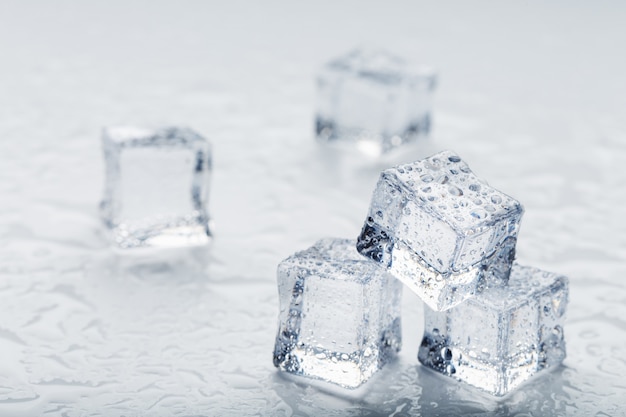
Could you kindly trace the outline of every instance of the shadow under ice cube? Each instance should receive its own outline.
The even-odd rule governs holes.
[[[348,388],[356,388],[367,380],[399,351],[401,345],[400,304],[402,284],[372,262],[363,258],[354,250],[354,240],[338,239],[323,239],[307,250],[299,252],[282,261],[278,267],[278,285],[280,301],[279,325],[273,358],[275,366],[288,373],[326,381]]]
[[[384,51],[359,49],[332,61],[325,65],[317,78],[318,100],[316,119],[316,133],[318,141],[355,146],[365,153],[373,155],[379,155],[427,134],[430,128],[432,101],[431,97],[436,83],[436,77],[431,70],[412,66],[403,60]]]
[[[174,247],[207,244],[211,235],[207,207],[211,166],[211,147],[208,141],[190,129],[174,127],[152,130],[129,127],[113,127],[104,129],[103,142],[106,170],[106,180],[104,198],[101,204],[101,214],[106,224],[112,231],[115,243],[121,248],[144,247]]]
[[[443,151],[423,160],[389,169],[382,172],[372,197],[369,212],[357,242],[357,251],[385,266],[390,273],[402,281],[433,309],[440,311],[453,307],[486,286],[504,284],[508,278],[515,251],[519,223],[524,211],[519,202],[491,187],[473,174],[466,163],[451,151]]]
[[[498,396],[504,395],[540,371],[558,366],[566,356],[563,328],[565,311],[568,300],[568,281],[566,277],[514,263],[508,286],[491,288],[455,307],[444,312],[437,312],[425,307],[425,333],[418,355],[419,362],[430,368]]]

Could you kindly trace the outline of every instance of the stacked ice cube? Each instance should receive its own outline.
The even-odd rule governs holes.
[[[565,356],[563,322],[568,296],[568,278],[514,263],[516,242],[523,209],[520,203],[478,178],[458,155],[445,151],[422,160],[383,171],[374,191],[368,215],[355,245],[347,240],[322,240],[308,250],[297,253],[280,264],[278,270],[280,301],[279,327],[274,355],[274,364],[285,372],[324,380],[352,388],[364,382],[387,362],[389,357],[400,349],[400,280],[425,302],[425,332],[418,356],[420,362],[427,367],[497,395],[504,395],[536,373],[559,365]]]

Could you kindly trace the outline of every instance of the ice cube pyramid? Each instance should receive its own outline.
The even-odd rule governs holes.
[[[449,151],[444,151],[423,160],[389,169],[381,174],[372,199],[367,219],[356,244],[347,239],[325,239],[281,262],[278,269],[280,303],[279,326],[274,353],[274,364],[283,371],[354,388],[363,383],[387,362],[400,347],[400,280],[420,296],[425,304],[425,330],[417,359],[426,367],[497,396],[505,395],[536,374],[557,367],[566,356],[563,326],[568,297],[568,279],[563,276],[514,263],[516,241],[523,209],[520,203],[476,177],[459,156]]]

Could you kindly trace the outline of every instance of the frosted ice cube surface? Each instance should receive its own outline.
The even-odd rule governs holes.
[[[377,155],[387,152],[403,144],[416,141],[418,137],[425,135],[430,131],[432,103],[432,94],[437,80],[432,70],[414,66],[406,61],[383,50],[369,49],[357,49],[349,53],[331,61],[323,67],[317,78],[318,102],[316,118],[316,134],[319,141],[356,147],[368,154]]]
[[[101,206],[101,214],[107,226],[111,229],[115,243],[121,248],[144,247],[170,247],[206,244],[211,236],[207,206],[211,168],[211,148],[208,141],[190,129],[175,127],[153,130],[130,127],[111,127],[103,130],[103,143],[106,171],[106,179],[104,196]]]
[[[401,345],[400,314],[401,283],[375,264],[359,255],[354,248],[356,242],[346,239],[322,239],[310,248],[292,255],[279,264],[277,273],[280,304],[279,322],[273,358],[275,366],[288,373],[325,381],[349,388],[356,388],[367,380],[399,351]]]
[[[489,288],[480,294],[449,310],[437,312],[425,307],[425,331],[418,355],[419,362],[436,371],[472,385],[495,395],[504,395],[537,373],[557,366],[565,359],[566,351],[563,331],[564,317],[568,300],[568,281],[566,277],[515,263],[507,286]]]
[[[495,189],[476,176],[459,156],[450,151],[443,151],[430,157],[410,164],[402,165],[383,171],[375,188],[366,220],[357,241],[357,248],[360,253],[378,262],[420,296],[427,305],[438,311],[453,307],[486,286],[506,284],[514,256],[519,224],[524,210],[518,201]]]

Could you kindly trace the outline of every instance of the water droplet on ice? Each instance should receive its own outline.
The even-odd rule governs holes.
[[[462,190],[459,188],[453,185],[451,185],[448,187],[448,191],[451,195],[456,196],[462,196],[463,194]]]
[[[450,349],[451,348],[445,347],[441,349],[441,355],[444,360],[448,361],[452,359],[452,353]]]
[[[478,219],[484,219],[486,216],[487,218],[487,213],[483,210],[479,209],[475,210],[474,209],[471,213],[472,216]]]

